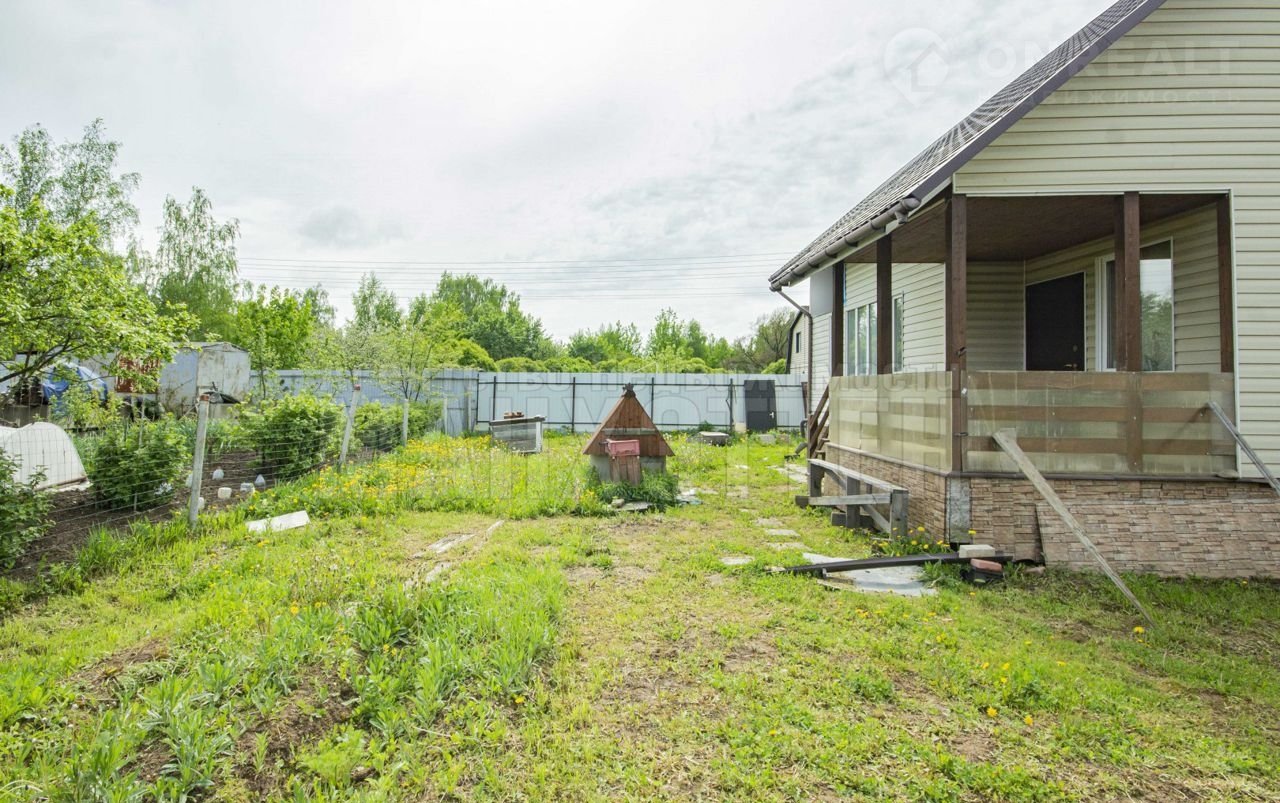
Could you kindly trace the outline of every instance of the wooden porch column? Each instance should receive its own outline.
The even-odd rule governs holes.
[[[832,309],[830,358],[831,358],[830,374],[832,378],[844,375],[844,348],[845,342],[844,323],[845,317],[844,302],[845,266],[843,262],[837,262],[831,267],[832,273]]]
[[[1220,318],[1220,370],[1224,373],[1232,373],[1235,369],[1234,273],[1233,244],[1233,226],[1230,196],[1223,196],[1217,203],[1218,274],[1218,298]]]
[[[887,234],[877,242],[876,296],[877,300],[877,373],[882,375],[894,373],[893,315],[894,311],[892,288],[892,234]]]
[[[1140,198],[1137,192],[1126,192],[1117,202],[1115,235],[1116,293],[1116,318],[1115,322],[1116,350],[1116,370],[1123,372],[1140,372],[1142,368],[1142,356],[1140,258],[1141,243],[1140,222]]]
[[[967,437],[967,398],[963,391],[966,381],[964,373],[967,369],[967,197],[957,193],[949,200],[946,213],[945,312],[945,328],[946,370],[951,373],[952,393],[951,403],[952,447],[952,471],[963,471]]]

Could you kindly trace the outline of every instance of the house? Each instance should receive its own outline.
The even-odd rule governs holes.
[[[811,414],[814,401],[809,393],[809,379],[812,368],[811,363],[812,350],[811,345],[813,333],[812,318],[807,305],[798,308],[789,328],[788,339],[788,349],[786,359],[786,374],[799,378],[806,403],[805,415]]]
[[[774,291],[808,281],[813,322],[811,393],[826,404],[815,410],[811,455],[910,490],[909,520],[957,543],[977,539],[1055,565],[1086,567],[1091,561],[991,436],[1008,429],[1117,569],[1210,576],[1280,576],[1280,501],[1262,477],[1280,470],[1280,135],[1280,2],[1219,3],[1214,0],[1120,0],[913,159],[770,277]],[[1216,401],[1260,459],[1256,465],[1209,406]]]

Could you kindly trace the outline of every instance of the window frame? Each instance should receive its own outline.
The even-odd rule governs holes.
[[[1116,264],[1117,254],[1113,251],[1109,254],[1098,257],[1094,275],[1095,288],[1095,314],[1096,370],[1100,372],[1117,372],[1115,365],[1107,366],[1107,360],[1113,355],[1111,342],[1114,330],[1115,311],[1113,307],[1114,282],[1108,280],[1108,267]],[[1168,373],[1177,371],[1177,296],[1176,289],[1177,267],[1175,237],[1161,236],[1141,243],[1139,249],[1139,276],[1141,276],[1141,251],[1166,243],[1169,247],[1170,279],[1170,338],[1170,368],[1148,373]]]

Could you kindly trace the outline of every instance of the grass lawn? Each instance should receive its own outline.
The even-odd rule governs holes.
[[[489,450],[483,441],[432,440],[344,475],[325,473],[262,496],[247,510],[216,517],[196,538],[149,524],[110,544],[98,538],[43,596],[9,587],[9,599],[33,599],[0,622],[0,799],[25,800],[917,800],[1280,800],[1280,587],[1267,583],[1130,580],[1160,625],[1143,633],[1136,615],[1099,577],[1016,573],[1004,586],[976,591],[939,571],[936,597],[909,599],[830,590],[807,578],[770,575],[763,567],[800,561],[769,543],[798,541],[821,553],[857,557],[871,552],[869,537],[833,528],[789,501],[799,487],[778,470],[790,448],[743,441],[723,450],[674,439],[682,484],[702,489],[703,504],[652,514],[614,514],[583,483],[582,438],[551,438],[549,453],[524,459]],[[311,527],[264,536],[248,534],[243,519],[300,507],[317,517]],[[725,555],[755,556],[750,566],[725,567]]]

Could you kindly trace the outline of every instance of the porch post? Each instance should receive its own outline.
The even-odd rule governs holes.
[[[964,374],[967,368],[967,197],[956,193],[948,202],[946,216],[945,311],[946,368],[951,377],[952,471],[964,471],[967,430],[967,398],[963,391],[966,380]]]
[[[1233,244],[1233,226],[1230,195],[1225,195],[1219,199],[1217,206],[1218,276],[1218,297],[1220,320],[1220,370],[1224,373],[1232,373],[1235,369],[1234,273]]]
[[[844,306],[845,266],[843,262],[838,262],[832,265],[832,319],[831,323],[830,376],[835,377],[844,376],[844,345],[845,341],[844,326],[845,313]]]
[[[877,373],[882,375],[894,373],[893,315],[894,311],[892,296],[892,234],[887,234],[877,242],[877,262],[876,285],[877,311]]]
[[[1117,202],[1115,235],[1116,269],[1116,370],[1124,372],[1140,372],[1142,368],[1140,257],[1141,244],[1140,221],[1140,198],[1137,192],[1126,192]]]

